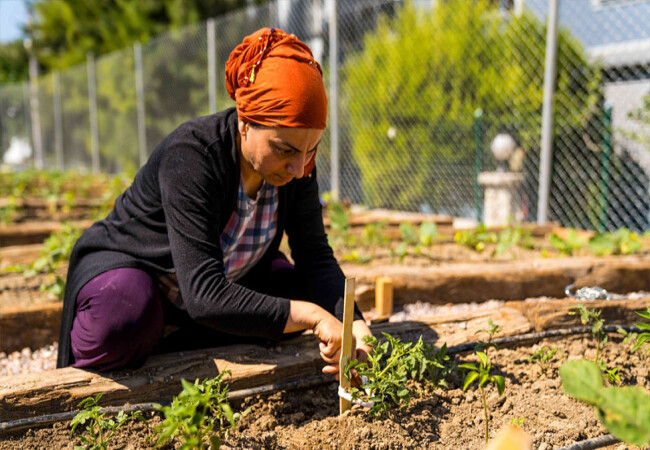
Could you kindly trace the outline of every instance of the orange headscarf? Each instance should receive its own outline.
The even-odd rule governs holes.
[[[248,36],[232,51],[225,67],[226,86],[230,97],[236,101],[239,118],[264,126],[325,129],[326,125],[327,109],[327,100],[320,67],[308,46],[299,40],[296,36],[274,28],[263,28]]]

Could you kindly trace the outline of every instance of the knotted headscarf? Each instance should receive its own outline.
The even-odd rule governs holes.
[[[316,62],[310,49],[294,35],[275,28],[263,28],[246,37],[232,52],[226,64],[225,75],[228,94],[236,101],[239,118],[264,126],[325,129],[326,125],[327,109],[327,100],[320,65]]]

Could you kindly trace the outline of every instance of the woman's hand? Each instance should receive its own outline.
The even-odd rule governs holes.
[[[303,330],[308,328],[313,330],[315,336],[319,341],[319,346],[320,356],[327,365],[323,369],[323,373],[330,374],[338,374],[340,353],[342,342],[342,323],[331,314],[319,306],[311,302],[292,300],[290,304],[290,313],[284,331],[286,333]]]

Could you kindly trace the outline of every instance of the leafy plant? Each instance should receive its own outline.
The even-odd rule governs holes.
[[[598,365],[603,375],[608,382],[613,385],[613,384],[620,385],[622,382],[618,373],[619,369],[617,367],[609,368],[607,364],[603,359],[598,360]]]
[[[582,324],[587,325],[591,324],[591,332],[596,341],[596,351],[594,359],[594,363],[598,362],[599,353],[601,346],[606,344],[608,338],[606,333],[603,330],[604,321],[601,317],[601,310],[588,309],[584,304],[580,303],[570,308],[569,315],[579,315]]]
[[[617,331],[623,338],[622,344],[627,347],[627,351],[632,354],[636,353],[641,360],[644,360],[650,357],[650,342],[644,342],[638,343],[639,333],[635,332],[628,332],[620,327]]]
[[[650,445],[650,395],[642,388],[638,386],[628,387],[604,387],[600,368],[592,362],[584,360],[567,361],[560,369],[560,373],[563,389],[569,395],[587,404],[594,406],[596,415],[610,433],[625,442],[639,446]]]
[[[385,222],[376,222],[365,225],[361,233],[361,244],[366,246],[379,245],[383,245],[391,240],[385,236],[385,232],[387,228],[388,224]]]
[[[10,272],[21,272],[25,278],[31,278],[39,274],[47,274],[47,278],[45,282],[41,284],[40,290],[51,293],[59,298],[63,297],[65,286],[65,280],[56,273],[63,263],[69,260],[74,245],[82,233],[81,229],[68,224],[63,224],[60,230],[51,234],[45,241],[38,258],[27,266],[18,265],[5,268],[4,270]]]
[[[128,421],[134,419],[140,420],[146,424],[147,423],[139,410],[129,415],[121,410],[115,418],[107,418],[106,413],[101,412],[101,408],[98,404],[102,394],[100,393],[93,397],[89,397],[81,401],[78,406],[84,408],[70,421],[71,431],[71,437],[75,435],[78,427],[82,426],[84,432],[76,436],[85,447],[75,447],[75,449],[81,449],[83,448],[91,450],[107,449],[110,441],[115,432]]]
[[[350,377],[350,371],[354,369],[361,377],[366,376],[368,381],[359,388],[351,387],[351,394],[353,399],[361,398],[368,391],[369,400],[375,404],[369,411],[369,415],[377,415],[382,412],[386,412],[395,407],[406,408],[410,401],[410,392],[405,384],[409,377],[413,378],[421,375],[427,371],[421,360],[423,345],[421,337],[416,344],[410,342],[404,343],[390,335],[386,333],[382,333],[386,341],[380,343],[376,337],[370,336],[364,337],[364,342],[372,347],[367,362],[351,361],[345,368],[345,376]]]
[[[587,246],[587,240],[584,238],[579,236],[575,229],[571,229],[565,239],[554,233],[552,233],[549,238],[550,244],[562,254],[569,256],[572,256],[576,252]]]
[[[154,447],[158,447],[179,436],[182,442],[181,449],[189,449],[202,448],[207,444],[216,449],[220,448],[222,436],[227,435],[228,429],[224,430],[224,424],[228,422],[230,429],[234,430],[240,415],[233,412],[227,401],[229,387],[223,383],[223,376],[232,372],[224,370],[217,377],[199,382],[198,378],[193,384],[185,380],[181,380],[183,389],[172,401],[171,406],[160,406],[156,408],[164,414],[165,420],[154,430],[159,435]]]
[[[496,233],[488,231],[488,230],[485,224],[481,223],[475,229],[463,230],[457,231],[454,236],[454,241],[459,244],[467,247],[479,252],[481,252],[485,249],[485,245],[497,242],[497,237]]]
[[[608,232],[595,235],[589,241],[589,246],[594,254],[600,256],[615,255],[619,254],[624,255],[632,254],[641,250],[643,246],[638,234],[626,228],[621,228],[613,232]]]
[[[533,354],[525,360],[529,363],[536,363],[541,369],[542,373],[546,374],[550,364],[555,357],[559,349],[556,347],[549,347],[544,345],[533,353]]]
[[[497,234],[496,241],[496,247],[493,252],[492,256],[505,253],[509,248],[517,246],[530,249],[535,248],[536,245],[532,237],[530,230],[524,229],[521,227],[509,227]]]
[[[497,345],[492,342],[494,335],[500,331],[499,327],[490,319],[488,329],[478,331],[488,333],[488,342],[479,342],[476,348],[475,353],[479,359],[479,365],[472,363],[465,363],[458,366],[460,369],[464,369],[468,371],[463,382],[463,390],[467,390],[468,387],[476,381],[478,385],[481,396],[484,411],[485,423],[485,442],[487,443],[489,439],[489,428],[490,418],[484,385],[489,384],[494,384],[500,396],[505,392],[505,380],[503,376],[499,375],[494,375],[491,373],[492,367],[487,351],[491,348],[497,349]]]
[[[636,342],[634,349],[636,351],[644,345],[650,342],[650,324],[642,322],[636,322],[634,325],[637,327],[648,331],[640,332],[637,337]],[[636,314],[645,319],[650,320],[650,308],[649,306],[645,312],[636,312]]]
[[[429,246],[434,243],[438,236],[438,230],[436,224],[433,222],[424,222],[420,225],[419,236],[419,244],[425,246]]]

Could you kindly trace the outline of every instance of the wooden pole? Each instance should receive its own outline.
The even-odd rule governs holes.
[[[339,363],[339,379],[340,387],[349,392],[351,385],[350,381],[344,374],[344,370],[348,363],[350,362],[353,350],[353,336],[352,332],[354,312],[354,308],[355,278],[346,278],[345,287],[344,305],[343,326],[343,335],[340,360]],[[351,402],[340,397],[340,415],[351,409]]]
[[[393,280],[389,277],[379,277],[376,279],[375,300],[375,307],[377,312],[380,317],[390,317],[393,310]]]

